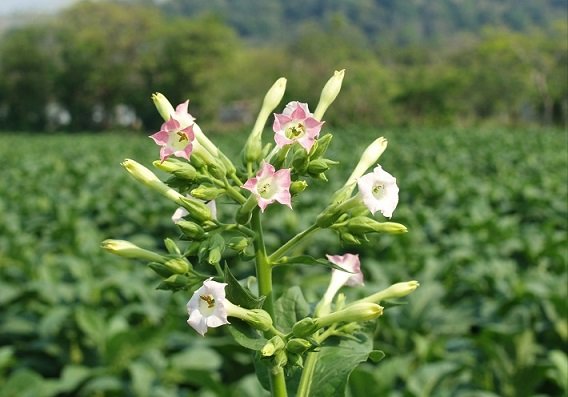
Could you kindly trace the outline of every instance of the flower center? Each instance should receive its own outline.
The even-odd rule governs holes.
[[[215,306],[215,300],[213,296],[213,295],[208,294],[210,295],[200,295],[200,300],[199,309],[201,313],[205,316],[209,316],[210,315],[214,312]]]
[[[381,199],[384,196],[385,192],[385,188],[384,184],[380,183],[375,185],[374,184],[372,191],[373,196],[377,199]]]
[[[275,187],[270,179],[266,179],[259,182],[257,190],[260,196],[265,199],[268,199],[274,195],[275,191]]]
[[[288,127],[285,132],[285,136],[289,139],[296,139],[302,136],[305,132],[305,128],[303,124],[302,123],[298,123],[296,124]]]
[[[188,138],[186,134],[181,131],[179,131],[178,133],[177,131],[177,136],[178,134],[179,138],[178,142],[188,141]]]

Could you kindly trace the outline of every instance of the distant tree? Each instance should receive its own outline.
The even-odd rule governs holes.
[[[27,26],[9,33],[5,36],[0,44],[0,125],[4,129],[35,131],[46,129],[47,124],[46,105],[54,96],[54,77],[58,67],[51,55],[54,48],[54,36],[47,26]]]

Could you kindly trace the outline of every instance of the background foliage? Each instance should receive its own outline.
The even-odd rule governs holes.
[[[312,255],[359,252],[367,281],[364,290],[346,290],[354,298],[403,280],[418,279],[422,285],[409,299],[408,305],[389,308],[377,324],[374,345],[388,354],[379,364],[364,364],[351,375],[350,396],[366,396],[371,388],[389,396],[509,396],[560,395],[567,390],[566,272],[567,157],[559,148],[567,143],[563,131],[535,129],[412,129],[383,131],[391,143],[381,162],[385,168],[397,176],[402,196],[393,220],[408,225],[410,232],[402,236],[379,236],[367,247],[340,246],[335,235],[321,233],[304,248]],[[128,135],[82,135],[68,145],[68,136],[3,135],[0,139],[4,173],[0,190],[0,395],[5,396],[157,396],[262,395],[254,378],[251,358],[240,350],[224,328],[211,330],[207,338],[198,337],[185,325],[187,295],[153,290],[159,280],[141,263],[133,263],[102,253],[98,245],[105,237],[127,238],[141,245],[163,250],[162,237],[178,235],[169,217],[175,208],[133,182],[117,165],[125,157],[134,157],[147,164],[156,157],[156,147],[146,138]],[[273,247],[306,225],[324,204],[322,199],[346,177],[357,160],[354,152],[360,152],[376,131],[355,128],[337,130],[330,151],[343,164],[331,173],[331,184],[316,184],[294,202],[295,211],[269,207],[266,242]],[[309,301],[318,300],[328,281],[319,268],[278,268],[277,276],[287,285],[303,286]],[[221,148],[235,155],[243,134],[214,136]],[[247,264],[229,263],[233,271],[242,279],[252,274]]]
[[[333,69],[347,68],[347,76],[342,94],[344,100],[330,119],[335,123],[367,125],[469,125],[488,120],[498,124],[564,124],[568,119],[568,78],[566,71],[568,47],[567,10],[563,1],[460,2],[449,0],[432,2],[356,1],[229,1],[171,0],[152,7],[152,1],[82,1],[52,18],[8,30],[0,39],[0,130],[102,130],[115,128],[148,129],[159,123],[147,99],[152,91],[159,91],[178,102],[191,97],[193,112],[224,127],[249,121],[256,111],[258,98],[254,95],[282,75],[290,79],[287,99],[317,100],[318,88]]]

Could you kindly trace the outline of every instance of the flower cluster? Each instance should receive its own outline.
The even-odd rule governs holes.
[[[351,245],[364,243],[370,233],[405,233],[406,226],[382,218],[392,218],[399,201],[399,189],[396,178],[382,168],[377,162],[387,146],[386,138],[378,138],[367,147],[347,181],[326,200],[327,204],[310,227],[294,236],[269,255],[263,234],[262,217],[268,216],[267,207],[276,203],[294,210],[293,201],[311,186],[312,180],[327,181],[327,172],[338,163],[325,157],[333,135],[321,133],[326,125],[323,116],[339,93],[345,72],[338,70],[324,86],[315,111],[311,113],[307,103],[292,101],[285,105],[281,113],[274,113],[284,94],[287,79],[278,79],[266,95],[254,126],[242,150],[240,163],[233,163],[203,132],[188,110],[188,99],[174,108],[164,95],[157,93],[151,97],[164,121],[159,131],[149,136],[159,147],[159,158],[152,165],[171,176],[164,183],[148,168],[128,158],[121,164],[135,179],[174,203],[178,207],[171,219],[180,232],[179,243],[169,238],[164,241],[168,253],[156,253],[122,240],[105,240],[102,248],[124,257],[145,260],[162,279],[158,289],[194,292],[187,303],[188,323],[202,337],[212,328],[234,324],[232,317],[249,325],[257,337],[240,336],[238,342],[257,351],[270,364],[273,385],[282,385],[283,367],[289,366],[303,367],[303,357],[319,350],[329,336],[351,338],[354,332],[363,332],[360,323],[375,319],[383,314],[381,301],[406,296],[418,287],[418,281],[402,282],[349,303],[341,290],[344,286],[359,287],[365,285],[359,255],[353,253],[333,254],[320,259],[305,255],[293,256],[308,238],[322,229],[329,229],[337,233],[343,243]],[[321,265],[332,269],[328,286],[309,316],[283,321],[276,318],[272,284],[274,267],[292,265]],[[257,277],[252,282],[239,282],[232,273],[231,267],[236,260],[255,265],[249,270]],[[271,142],[263,145],[262,134],[271,114],[273,118]],[[305,304],[305,313],[311,309],[295,291],[285,299],[296,299],[298,305]],[[300,380],[300,389],[308,387],[310,379]],[[225,206],[218,215],[217,208]],[[301,378],[314,376],[308,373]]]

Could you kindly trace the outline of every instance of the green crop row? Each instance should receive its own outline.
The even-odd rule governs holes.
[[[361,296],[399,281],[417,279],[422,285],[404,304],[389,308],[378,322],[374,346],[387,354],[379,364],[364,363],[351,375],[349,392],[351,397],[368,396],[371,389],[379,395],[398,397],[455,396],[467,397],[557,395],[568,392],[567,325],[567,284],[568,160],[566,132],[555,130],[503,130],[486,128],[462,130],[402,130],[382,132],[390,141],[380,163],[398,179],[401,200],[392,220],[409,226],[409,234],[375,237],[367,247],[342,245],[332,232],[320,232],[302,249],[311,255],[359,253],[366,278],[365,288],[345,290],[350,296]],[[0,135],[0,387],[0,396],[264,396],[253,374],[252,359],[242,352],[223,327],[210,332],[205,339],[197,335],[185,324],[187,294],[155,290],[158,280],[144,264],[106,255],[98,246],[106,238],[128,239],[147,248],[164,250],[162,238],[178,236],[170,217],[176,207],[131,180],[118,164],[127,156],[148,165],[157,157],[157,149],[148,138],[130,135],[83,135]],[[353,129],[335,131],[329,154],[342,163],[329,172],[330,183],[316,182],[292,203],[295,211],[274,206],[267,208],[266,241],[275,245],[307,226],[349,174],[360,153],[377,132]],[[328,281],[320,269],[282,267],[274,274],[282,286],[301,285],[310,301],[318,300]],[[233,155],[238,154],[243,135],[214,136],[220,147]],[[252,269],[245,263],[230,263],[238,277],[250,277]]]

